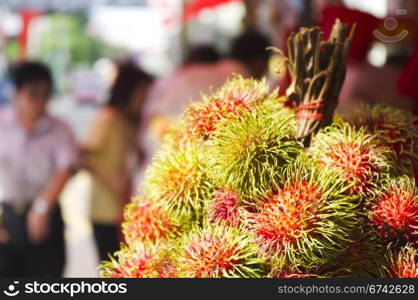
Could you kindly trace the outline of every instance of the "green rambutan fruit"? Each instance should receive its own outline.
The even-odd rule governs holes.
[[[213,198],[209,200],[207,209],[208,211],[208,218],[210,222],[222,222],[228,225],[233,226],[240,226],[242,221],[242,209],[244,209],[242,201],[240,201],[237,191],[231,191],[220,189],[215,192]]]
[[[236,117],[220,124],[206,145],[208,163],[211,167],[208,171],[211,178],[220,186],[237,191],[242,198],[250,203],[271,190],[275,181],[280,181],[283,171],[297,156],[303,146],[294,139],[295,123],[293,117],[286,113],[281,114],[274,118],[259,111],[254,111]]]
[[[121,249],[115,253],[114,257],[111,256],[109,261],[102,262],[100,266],[100,276],[106,278],[170,278],[177,277],[177,272],[174,261],[169,257],[165,250],[158,248],[161,246],[142,245],[138,244],[135,248],[130,248],[124,245],[121,245]]]
[[[377,144],[375,135],[367,134],[365,128],[356,129],[347,123],[342,123],[323,129],[313,140],[309,152],[312,157],[325,167],[334,170],[351,185],[349,192],[352,194],[359,194],[366,198],[371,196],[375,193],[383,179],[389,175],[391,164],[391,152],[389,148]]]
[[[266,278],[318,278],[323,277],[323,276],[311,272],[311,273],[304,271],[306,270],[298,269],[292,269],[292,268],[288,266],[283,264],[285,262],[281,260],[276,260],[272,259],[274,260],[269,264],[271,265],[271,269],[267,275]]]
[[[184,120],[182,119],[176,122],[169,127],[167,129],[162,137],[161,144],[164,145],[171,145],[173,148],[178,149],[183,149],[187,150],[188,145],[193,143],[195,142],[192,138],[188,133],[189,132],[185,129],[187,128]]]
[[[358,224],[358,199],[345,193],[348,188],[342,179],[335,174],[311,162],[305,157],[300,157],[285,173],[284,180],[278,184],[278,189],[268,197],[264,202],[260,204],[258,212],[248,214],[248,223],[251,230],[256,236],[256,241],[260,246],[260,253],[265,256],[293,270],[303,270],[307,272],[315,271],[321,266],[333,259],[339,257],[350,241],[350,235],[352,231]]]
[[[382,145],[390,147],[394,153],[396,161],[396,166],[402,174],[407,174],[413,176],[418,180],[417,172],[418,168],[418,117],[406,111],[394,107],[381,104],[373,105],[368,105],[364,104],[359,109],[342,118],[357,128],[365,127],[369,133],[377,135],[378,140]]]
[[[253,107],[267,99],[272,98],[277,98],[277,91],[271,92],[266,80],[259,81],[252,79],[245,79],[239,75],[235,75],[227,81],[223,87],[209,95],[202,95],[203,101],[193,103],[186,109],[185,116],[188,123],[188,130],[192,136],[205,140],[209,138],[212,133],[217,127],[220,121],[236,116],[245,111],[251,111]]]
[[[179,232],[181,228],[170,216],[163,208],[161,204],[142,197],[133,198],[133,201],[126,205],[124,211],[124,221],[122,224],[122,229],[126,242],[130,248],[135,248],[138,243],[152,243],[154,244],[162,240],[166,240],[175,237]]]
[[[258,246],[253,242],[254,237],[247,232],[234,227],[219,223],[217,224],[207,224],[202,227],[195,227],[183,236],[176,247],[176,257],[177,267],[180,277],[195,278],[232,278],[236,277],[253,278],[264,276],[263,261],[258,255]]]
[[[390,181],[385,191],[379,197],[371,208],[369,216],[371,223],[384,241],[402,245],[408,243],[418,245],[418,190],[413,180],[406,176]]]
[[[389,263],[387,269],[388,277],[395,278],[418,278],[418,250],[411,245],[405,245],[400,251],[392,250],[388,259]]]
[[[321,277],[315,274],[300,273],[288,271],[282,271],[284,272],[269,275],[268,278],[318,278]]]
[[[357,227],[350,236],[351,241],[346,246],[343,252],[335,260],[331,261],[320,269],[319,272],[327,277],[354,278],[352,277],[369,278],[379,277],[384,269],[385,263],[385,256],[387,253],[387,249],[377,234],[365,223]]]
[[[144,191],[147,196],[154,201],[161,204],[162,208],[180,223],[192,222],[194,221],[201,222],[205,208],[205,203],[211,198],[213,191],[213,186],[207,176],[205,170],[204,161],[196,144],[190,143],[181,148],[175,147],[166,144],[154,158],[153,162],[147,169],[145,175]]]

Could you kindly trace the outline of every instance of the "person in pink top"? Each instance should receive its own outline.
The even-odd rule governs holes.
[[[47,67],[41,64],[33,62],[24,62],[17,65],[12,72],[12,76],[15,88],[15,94],[11,106],[0,109],[0,269],[0,277],[58,277],[62,275],[65,259],[63,224],[58,203],[59,195],[66,183],[78,167],[78,150],[70,129],[63,122],[47,114],[47,105],[53,88],[51,74]]]
[[[253,77],[259,79],[266,75],[270,53],[267,49],[270,45],[269,40],[259,33],[251,31],[239,36],[235,39],[231,48],[231,52],[228,58],[221,59],[214,48],[211,46],[201,46],[191,50],[187,56],[184,64],[176,69],[171,73],[157,80],[152,89],[148,98],[146,112],[147,116],[146,120],[147,122],[154,117],[164,115],[170,118],[175,118],[181,115],[187,105],[192,101],[197,101],[201,99],[200,95],[203,93],[209,93],[211,89],[216,89],[222,86],[229,77],[234,74],[239,74],[245,77]]]
[[[259,33],[250,31],[239,36],[234,40],[229,58],[221,59],[212,46],[202,46],[191,50],[184,64],[166,76],[157,80],[150,92],[145,109],[140,139],[140,143],[144,145],[146,157],[144,167],[158,148],[161,137],[169,126],[180,117],[187,106],[193,101],[201,101],[201,94],[207,94],[212,89],[220,88],[228,78],[235,74],[239,74],[244,77],[252,77],[261,79],[267,72],[270,53],[267,49],[270,45],[269,40]]]
[[[237,61],[230,59],[220,60],[216,51],[211,46],[203,46],[191,50],[184,64],[176,69],[171,73],[157,80],[150,93],[148,112],[152,115],[166,115],[175,117],[180,116],[184,109],[190,102],[199,100],[201,93],[208,93],[211,88],[217,88],[223,85],[226,79],[234,73],[239,73],[246,77],[250,76],[249,72],[245,66]]]

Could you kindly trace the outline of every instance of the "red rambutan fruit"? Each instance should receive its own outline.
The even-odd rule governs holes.
[[[102,262],[100,266],[100,276],[106,278],[170,278],[177,277],[177,271],[173,260],[163,251],[157,247],[153,246],[149,246],[139,245],[134,249],[122,245],[121,250],[115,253],[114,257],[110,257],[110,261]]]
[[[127,243],[130,247],[135,248],[135,245],[139,243],[147,243],[145,242],[155,243],[161,240],[166,240],[175,236],[179,232],[179,227],[170,217],[166,211],[164,211],[161,205],[143,197],[138,197],[126,206],[124,212],[124,221],[122,224],[122,229]]]
[[[254,226],[259,240],[263,242],[263,247],[267,251],[281,252],[291,244],[295,242],[297,238],[305,228],[308,229],[312,227],[314,222],[318,222],[319,216],[316,204],[320,199],[322,195],[322,191],[320,187],[314,183],[306,181],[302,181],[285,187],[274,194],[264,203],[261,205],[260,212],[256,214]]]
[[[407,245],[399,251],[391,251],[389,259],[389,265],[387,269],[390,277],[395,278],[418,278],[418,250],[411,245]]]
[[[372,195],[376,190],[377,185],[382,177],[387,176],[391,165],[390,154],[390,149],[377,145],[375,136],[366,133],[365,129],[356,130],[345,122],[340,124],[328,127],[320,132],[314,139],[309,150],[313,158],[318,161],[326,167],[339,173],[351,186],[349,192],[354,195],[359,194],[366,197]]]
[[[405,176],[400,178],[392,180],[388,185],[385,191],[380,196],[371,208],[370,215],[370,219],[373,226],[385,242],[391,242],[397,244],[411,243],[417,245],[418,243],[418,192],[413,180]]]
[[[208,217],[211,222],[223,222],[229,225],[240,226],[242,218],[241,212],[242,204],[236,191],[220,190],[215,191],[213,198],[209,201],[208,206]]]
[[[249,226],[256,236],[256,241],[260,246],[261,253],[266,256],[278,261],[284,260],[284,265],[296,270],[300,267],[309,272],[333,258],[338,257],[349,241],[349,234],[357,223],[357,199],[344,193],[347,189],[342,180],[333,173],[305,160],[298,160],[292,167],[288,169],[282,187],[260,204],[259,211],[248,215]]]
[[[321,277],[320,275],[306,272],[303,270],[292,270],[285,266],[275,265],[273,264],[274,266],[267,276],[265,277],[270,278],[317,278]]]
[[[188,121],[188,129],[192,136],[206,140],[216,128],[218,123],[222,120],[238,115],[241,111],[250,111],[255,105],[260,103],[270,97],[277,97],[277,91],[270,93],[270,90],[265,80],[261,81],[257,81],[252,79],[245,79],[238,75],[236,75],[228,80],[223,87],[209,96],[203,96],[203,101],[192,103],[187,109],[185,114]]]
[[[414,176],[414,168],[417,169],[418,165],[418,117],[408,112],[398,108],[382,104],[370,105],[364,105],[342,118],[357,128],[365,127],[368,132],[377,136],[378,141],[381,145],[389,147],[393,151],[396,162],[395,167],[405,174]]]
[[[248,233],[237,228],[222,224],[208,224],[203,227],[195,227],[180,240],[176,257],[177,267],[181,277],[194,278],[200,278],[251,277],[261,277],[263,274],[262,268],[263,260],[258,257],[258,247],[253,241],[253,236]]]

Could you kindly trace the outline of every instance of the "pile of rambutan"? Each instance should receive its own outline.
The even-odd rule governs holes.
[[[101,276],[106,277],[202,277],[206,278],[235,277],[259,278],[264,277],[418,277],[418,190],[414,177],[414,170],[417,166],[418,133],[417,118],[406,112],[380,105],[364,107],[360,113],[336,118],[334,123],[321,129],[312,139],[308,146],[296,138],[297,121],[296,112],[285,105],[287,99],[279,96],[278,91],[270,89],[266,82],[235,76],[231,77],[223,88],[203,97],[202,101],[191,104],[179,126],[173,130],[147,170],[145,182],[140,195],[126,206],[123,230],[126,241],[118,252],[101,264]]]

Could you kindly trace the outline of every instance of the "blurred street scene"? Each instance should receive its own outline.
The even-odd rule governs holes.
[[[288,80],[287,76],[270,67],[283,57],[265,49],[270,45],[284,50],[289,33],[301,26],[320,25],[327,34],[336,17],[350,23],[357,23],[357,33],[338,110],[342,112],[353,109],[360,101],[388,103],[409,111],[417,111],[418,92],[416,82],[418,75],[418,2],[411,0],[376,0],[372,1],[350,0],[140,0],[1,0],[0,5],[0,109],[13,105],[16,90],[14,79],[10,71],[14,65],[26,61],[39,61],[50,68],[54,84],[47,113],[68,124],[80,149],[81,162],[61,193],[60,200],[65,228],[66,260],[63,277],[97,277],[100,257],[98,246],[103,236],[116,235],[116,229],[121,220],[122,208],[131,195],[138,194],[146,166],[159,146],[160,139],[171,123],[176,121],[188,103],[198,100],[200,94],[221,86],[228,77],[235,73],[241,74],[245,77],[267,78],[272,87],[280,87],[280,92],[284,93]],[[0,202],[8,200],[5,193],[0,185]],[[119,143],[119,149],[108,148]]]

